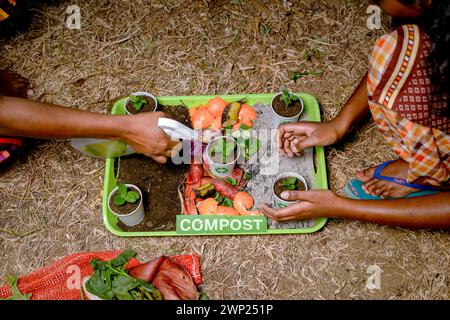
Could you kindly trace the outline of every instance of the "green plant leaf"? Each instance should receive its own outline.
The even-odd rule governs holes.
[[[119,267],[123,269],[126,264],[129,260],[130,259],[136,256],[136,252],[130,249],[129,249],[127,250],[126,250],[120,254],[115,258],[110,261],[110,264],[114,267]]]
[[[237,180],[233,178],[226,178],[225,181],[230,184],[230,185],[235,186],[238,184]]]
[[[124,205],[126,202],[126,195],[125,197],[121,194],[114,196],[114,200],[113,200],[115,205],[120,206]]]
[[[323,75],[323,70],[307,70],[305,71],[300,71],[302,72],[296,71],[292,72],[291,75],[290,79],[294,81],[295,82],[297,82],[298,78],[313,76],[319,76]]]
[[[94,272],[86,283],[86,289],[91,293],[103,299],[110,300],[114,297],[111,291],[112,286],[111,279],[111,272],[109,269],[103,270],[105,269],[95,269],[94,267]],[[92,259],[94,260],[100,261],[96,259]],[[92,267],[92,262],[91,265]]]
[[[301,99],[296,95],[287,91],[288,90],[283,90],[280,100],[287,106],[291,105],[293,102],[298,101]]]
[[[250,172],[245,172],[244,177],[245,180],[251,180],[253,177],[252,173]]]
[[[127,275],[123,275],[121,274],[116,276],[112,282],[112,284],[111,293],[119,300],[133,300],[133,298],[129,292],[130,290],[134,289],[140,285],[140,281],[137,279]]]
[[[7,275],[6,278],[7,284],[12,293],[12,295],[7,298],[0,298],[0,300],[30,300],[32,295],[31,293],[26,294],[22,294],[18,288],[18,282],[19,278],[12,275]]]
[[[126,196],[126,201],[130,203],[134,203],[138,200],[140,196],[138,195],[140,194],[135,191],[129,191]]]
[[[147,101],[143,98],[139,96],[132,96],[130,99],[130,100],[132,103],[134,108],[138,111],[141,109],[144,104],[147,104]]]
[[[284,187],[288,189],[289,190],[294,190],[296,189],[297,179],[296,177],[288,177],[290,178],[285,178],[282,182]]]
[[[222,200],[219,204],[223,206],[229,207],[233,207],[233,201],[227,197],[226,196],[222,196]]]
[[[127,186],[125,184],[121,183],[118,186],[118,194],[122,195],[126,195],[127,193]]]
[[[206,293],[202,291],[200,294],[199,299],[200,300],[209,300],[209,298],[207,294]]]

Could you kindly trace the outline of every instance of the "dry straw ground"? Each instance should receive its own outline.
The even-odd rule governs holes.
[[[112,99],[143,88],[158,95],[176,95],[275,92],[282,86],[315,94],[319,98],[325,120],[335,116],[367,68],[367,56],[376,37],[389,30],[386,19],[384,30],[370,31],[366,28],[367,3],[355,0],[314,1],[310,0],[285,2],[255,0],[211,1],[124,1],[88,0],[84,1],[36,1],[31,5],[31,27],[9,40],[1,40],[0,67],[9,67],[34,81],[37,100],[98,112],[105,112]],[[450,238],[447,232],[412,231],[358,222],[333,220],[320,232],[311,235],[281,236],[163,238],[119,238],[109,233],[102,222],[100,202],[104,162],[86,157],[72,150],[65,140],[35,142],[29,153],[0,176],[0,273],[26,274],[70,253],[133,247],[143,258],[194,251],[201,255],[206,291],[215,299],[312,298],[405,299],[414,298],[449,299]],[[333,190],[338,191],[357,170],[393,157],[372,123],[367,122],[360,131],[350,134],[346,142],[327,149],[329,180]],[[81,30],[68,30],[62,25],[67,5],[79,3],[83,17]],[[381,290],[369,291],[365,288],[367,266],[376,263],[382,270]],[[301,78],[296,84],[289,80],[290,71],[322,70],[324,75]]]

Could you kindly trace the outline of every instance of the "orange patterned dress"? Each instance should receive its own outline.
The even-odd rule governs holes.
[[[436,94],[430,79],[432,72],[427,60],[432,44],[431,40],[418,25],[405,25],[398,28],[393,32],[382,37],[377,42],[371,57],[368,80],[369,106],[375,122],[387,142],[402,159],[409,163],[409,171],[407,179],[408,183],[425,183],[437,186],[448,185],[450,174],[450,131],[448,115],[448,94]]]

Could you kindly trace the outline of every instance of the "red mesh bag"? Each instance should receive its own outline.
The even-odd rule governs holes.
[[[78,253],[70,255],[55,262],[50,265],[28,275],[20,278],[18,282],[18,288],[22,294],[32,293],[32,300],[82,300],[80,285],[82,280],[94,271],[88,263],[94,258],[101,260],[111,260],[123,251],[113,251],[85,253]],[[179,255],[170,257],[185,268],[192,277],[197,286],[202,283],[202,277],[200,271],[200,263],[198,255]],[[12,293],[7,285],[3,285],[0,289],[0,298],[8,298]],[[128,262],[127,269],[141,264],[138,260],[133,258]]]

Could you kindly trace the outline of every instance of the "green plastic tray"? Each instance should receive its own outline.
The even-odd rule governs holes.
[[[134,236],[138,237],[155,236],[184,236],[189,235],[193,236],[206,235],[239,235],[254,234],[256,233],[235,232],[219,233],[203,233],[181,234],[176,231],[157,231],[135,232],[126,232],[121,230],[117,225],[118,218],[111,213],[108,208],[108,195],[116,186],[116,179],[114,175],[114,158],[110,158],[106,159],[105,175],[102,202],[102,211],[104,223],[109,231],[116,235],[125,237]],[[313,165],[311,169],[318,189],[328,189],[325,159],[324,151],[323,147],[315,147],[315,166]],[[164,105],[185,105],[189,108],[197,105],[204,104],[210,99],[217,95],[212,96],[179,96],[157,97],[158,103]],[[248,104],[253,105],[259,103],[270,105],[274,94],[242,94],[238,95],[221,95],[220,97],[229,102],[246,98]],[[304,111],[308,116],[308,121],[321,121],[319,105],[315,97],[309,94],[303,93],[297,93],[302,99],[304,103]],[[327,223],[327,218],[317,218],[313,227],[308,228],[296,229],[269,229],[265,232],[259,234],[297,234],[312,233],[320,230]],[[124,103],[125,99],[121,99],[114,104],[111,114],[125,114],[124,107]]]

